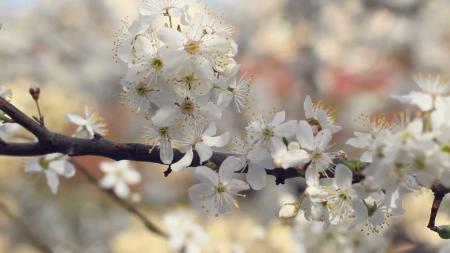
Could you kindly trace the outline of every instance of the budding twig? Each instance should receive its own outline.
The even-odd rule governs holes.
[[[23,221],[18,217],[13,214],[10,210],[4,203],[0,202],[0,211],[18,227],[20,228],[23,233],[27,236],[33,246],[39,250],[45,253],[51,253],[52,251],[51,247],[50,247],[34,233],[32,229]]]
[[[39,104],[40,92],[40,88],[39,84],[35,83],[32,83],[30,87],[29,92],[35,102],[39,117],[40,118],[37,118],[33,116],[33,118],[37,121],[42,125],[44,125],[44,118],[41,112],[40,106]]]
[[[145,226],[148,230],[158,235],[163,237],[167,237],[167,234],[151,221],[134,206],[117,196],[112,190],[104,189],[99,187],[99,183],[95,176],[85,167],[80,163],[73,159],[70,160],[75,166],[86,178],[90,182],[95,186],[100,189],[110,197],[113,201],[117,203],[130,213],[139,219]]]

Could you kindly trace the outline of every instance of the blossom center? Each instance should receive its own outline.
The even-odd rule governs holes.
[[[216,188],[215,190],[218,194],[222,194],[227,192],[227,188],[226,185],[222,184],[224,183],[220,183],[214,188]]]
[[[269,141],[267,140],[271,140],[269,139],[274,136],[274,133],[272,129],[268,127],[267,127],[263,129],[263,136],[264,140]]]
[[[181,106],[181,110],[183,114],[192,114],[194,111],[195,107],[194,102],[187,98],[182,104]]]
[[[193,74],[189,74],[191,75],[188,75],[184,77],[179,81],[183,83],[184,83],[189,90],[191,90],[193,87],[194,82],[199,79]]]
[[[122,178],[124,174],[122,170],[116,170],[118,171],[114,171],[116,172],[114,173],[117,178]]]
[[[144,96],[146,95],[151,91],[144,82],[140,82],[135,88],[136,92],[139,96]]]
[[[151,66],[156,70],[161,70],[163,66],[163,61],[159,58],[154,58],[151,62]]]
[[[45,158],[41,158],[40,160],[39,158],[39,164],[42,169],[44,169],[44,170],[49,168],[50,161],[46,160]]]
[[[168,127],[161,127],[163,128],[159,128],[159,132],[160,136],[165,137],[163,138],[168,138],[169,134],[168,131]]]
[[[184,47],[185,51],[189,53],[190,54],[197,54],[200,50],[200,43],[197,41],[189,41],[189,43],[188,41]]]

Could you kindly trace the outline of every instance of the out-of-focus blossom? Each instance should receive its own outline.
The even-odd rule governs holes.
[[[136,170],[132,168],[129,161],[119,161],[117,162],[101,162],[100,167],[101,171],[105,173],[104,177],[100,180],[99,184],[102,188],[109,189],[113,189],[114,193],[121,198],[127,198],[130,196],[130,192],[129,185],[133,185],[141,182],[141,176]]]
[[[47,183],[53,193],[57,193],[59,185],[59,176],[63,176],[67,178],[74,176],[76,171],[74,166],[69,162],[69,158],[67,155],[57,154],[50,154],[45,156],[33,158],[26,162],[25,167],[25,172],[36,173],[42,173],[46,175]]]
[[[75,114],[70,114],[70,113],[66,115],[68,120],[72,123],[78,126],[78,127],[74,135],[81,138],[93,138],[95,134],[105,135],[107,133],[106,126],[103,119],[93,111],[86,107],[84,112],[84,116],[80,116]]]

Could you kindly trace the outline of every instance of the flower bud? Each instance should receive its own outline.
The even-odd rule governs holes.
[[[436,232],[438,232],[439,236],[443,239],[450,239],[450,225],[442,225],[444,226],[439,226],[436,228]]]
[[[40,87],[38,83],[34,82],[30,85],[29,92],[30,94],[34,100],[39,100],[40,94]]]
[[[284,204],[279,211],[279,214],[278,214],[280,218],[292,218],[296,216],[297,215],[300,208],[298,204],[292,203],[287,203],[289,204]]]

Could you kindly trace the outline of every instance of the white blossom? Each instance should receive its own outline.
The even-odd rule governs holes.
[[[141,180],[141,176],[136,170],[132,168],[130,162],[123,160],[124,161],[112,162],[102,162],[100,165],[100,170],[105,173],[104,177],[100,180],[99,185],[103,188],[108,189],[112,189],[117,196],[121,198],[127,198],[130,196],[130,192],[129,185],[138,184]]]
[[[179,211],[169,213],[164,216],[164,220],[169,236],[169,244],[171,248],[176,251],[182,251],[188,253],[199,253],[203,252],[201,247],[206,244],[209,240],[208,234],[204,231],[202,227],[192,221],[192,217],[180,211]]]
[[[46,175],[47,183],[53,193],[57,193],[59,185],[59,176],[63,176],[67,178],[74,176],[76,171],[72,163],[69,162],[69,158],[67,155],[55,153],[39,157],[35,157],[26,162],[25,167],[25,172],[36,173],[42,173]]]
[[[221,135],[216,135],[217,129],[215,123],[210,123],[209,125],[203,124],[197,124],[194,122],[187,127],[186,126],[183,138],[180,142],[182,146],[181,148],[185,154],[180,160],[176,162],[171,165],[172,170],[176,171],[180,171],[190,166],[193,159],[193,150],[195,150],[199,156],[200,160],[200,164],[210,159],[213,153],[212,147],[223,147],[229,142],[230,136],[228,132],[226,132]]]
[[[240,168],[241,168],[240,159],[230,156],[224,160],[219,169],[218,173],[205,166],[196,167],[194,174],[202,183],[194,185],[189,189],[189,196],[196,202],[208,213],[215,215],[221,214],[230,211],[232,207],[238,208],[239,205],[234,196],[243,197],[246,196],[239,193],[249,189],[249,185],[243,181],[233,178],[234,172]]]
[[[400,101],[400,102],[415,105],[422,111],[428,111],[434,108],[436,98],[446,95],[450,92],[450,85],[446,82],[442,82],[440,76],[429,77],[417,76],[413,79],[422,91],[412,91],[406,95],[393,95],[392,97]]]
[[[97,113],[93,112],[87,107],[85,107],[84,116],[80,116],[75,114],[66,114],[67,119],[72,123],[78,126],[76,131],[75,136],[82,138],[93,138],[95,134],[105,135],[107,133],[106,126],[103,119]]]
[[[322,103],[318,103],[314,104],[309,95],[305,99],[304,104],[305,116],[307,121],[312,125],[318,126],[320,129],[318,130],[327,129],[333,133],[340,131],[343,128],[334,124],[335,119],[332,111],[326,107]]]

